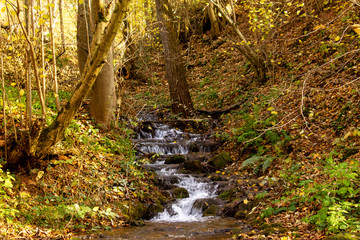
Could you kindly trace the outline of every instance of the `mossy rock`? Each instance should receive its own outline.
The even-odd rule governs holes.
[[[225,191],[219,195],[219,198],[225,200],[229,200],[235,196],[235,194],[236,188],[232,188],[232,189]]]
[[[232,161],[231,157],[230,156],[227,152],[221,152],[221,153],[217,155],[211,159],[210,158],[209,165],[213,166],[216,170],[219,170],[223,168]]]
[[[187,170],[191,172],[200,173],[204,171],[204,170],[202,166],[200,161],[196,160],[193,160],[189,161],[185,161],[182,166],[185,170]]]
[[[240,210],[236,212],[234,217],[237,219],[246,219],[247,215],[248,215],[248,211],[244,210],[246,211]]]
[[[159,200],[155,200],[155,202],[150,205],[147,209],[147,211],[145,215],[142,217],[145,219],[150,219],[154,217],[157,213],[162,212],[166,209],[165,208],[161,203]]]
[[[195,153],[200,152],[200,146],[199,145],[195,143],[191,143],[188,147],[189,148],[189,152],[194,152]]]
[[[165,164],[180,164],[184,162],[185,161],[185,157],[182,155],[173,155],[169,157],[165,160]]]
[[[141,202],[135,201],[122,201],[124,202],[119,202],[116,204],[119,208],[121,211],[121,212],[125,217],[128,222],[132,225],[140,226],[139,225],[139,220],[142,219],[147,210],[145,206]]]
[[[186,189],[181,187],[178,187],[174,189],[173,188],[172,192],[175,198],[185,198],[189,197],[189,193]]]
[[[218,214],[219,208],[220,207],[215,205],[211,205],[203,212],[203,216],[217,216]]]

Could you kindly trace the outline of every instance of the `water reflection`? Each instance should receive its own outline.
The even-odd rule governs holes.
[[[167,240],[174,239],[181,240],[185,239],[200,240],[215,240],[232,239],[234,230],[237,231],[248,227],[242,222],[232,218],[211,218],[206,221],[192,222],[146,222],[145,226],[141,227],[129,227],[113,230],[110,232],[105,232],[99,235],[100,236],[94,239],[127,239],[160,240]]]

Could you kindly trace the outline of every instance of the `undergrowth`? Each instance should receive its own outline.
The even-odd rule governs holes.
[[[50,236],[55,233],[65,236],[68,230],[77,231],[110,229],[116,226],[128,224],[128,213],[123,211],[122,201],[144,202],[151,198],[159,198],[158,193],[151,183],[153,176],[143,171],[141,167],[141,162],[137,161],[130,137],[132,132],[123,124],[106,133],[101,133],[88,118],[87,113],[74,119],[65,133],[64,140],[55,146],[52,154],[45,159],[48,163],[46,169],[32,169],[29,174],[21,175],[14,175],[0,171],[0,216],[2,220],[0,225],[2,229],[1,233],[3,237],[12,236],[29,236],[26,234],[33,234],[39,237]],[[44,230],[37,233],[30,233],[33,229],[26,233],[27,226],[36,226]]]

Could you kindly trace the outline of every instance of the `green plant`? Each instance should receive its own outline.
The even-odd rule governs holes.
[[[358,214],[360,207],[358,200],[360,190],[358,186],[360,182],[358,178],[359,174],[359,163],[354,161],[349,162],[335,162],[332,156],[337,154],[333,151],[326,160],[326,161],[322,171],[326,180],[319,183],[311,179],[301,180],[297,186],[300,194],[295,195],[289,200],[304,204],[315,203],[319,205],[319,209],[311,215],[305,218],[304,221],[315,224],[319,229],[325,229],[329,232],[335,233],[344,230],[355,231],[360,228],[360,217]]]
[[[253,170],[256,175],[259,171],[261,169],[263,173],[269,168],[274,159],[276,159],[276,157],[266,156],[268,155],[262,156],[258,156],[256,155],[252,157],[247,159],[242,163],[241,168],[244,169],[250,166],[253,166]]]
[[[13,193],[12,188],[13,190],[13,181],[15,180],[13,176],[8,172],[3,172],[2,167],[0,164],[0,218],[4,219],[8,222],[12,222],[18,212],[16,208],[16,206],[14,198],[12,197]]]

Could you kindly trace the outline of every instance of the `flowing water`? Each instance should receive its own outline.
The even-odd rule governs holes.
[[[145,128],[139,131],[134,141],[136,147],[141,154],[155,153],[160,155],[157,161],[149,165],[148,168],[155,170],[160,178],[170,179],[174,185],[187,189],[189,193],[189,197],[177,200],[163,212],[158,214],[153,218],[145,222],[145,226],[141,227],[128,227],[101,234],[98,238],[115,239],[142,239],[146,240],[159,239],[206,239],[210,240],[221,239],[232,239],[231,231],[234,229],[248,228],[245,224],[232,218],[214,217],[203,217],[203,211],[193,205],[198,200],[216,198],[217,185],[205,178],[182,173],[177,170],[178,164],[164,164],[166,158],[175,154],[188,154],[192,145],[196,144],[200,152],[206,152],[211,150],[211,147],[203,145],[197,143],[205,140],[204,136],[197,134],[186,133],[178,129],[173,128],[166,124],[152,123]]]

